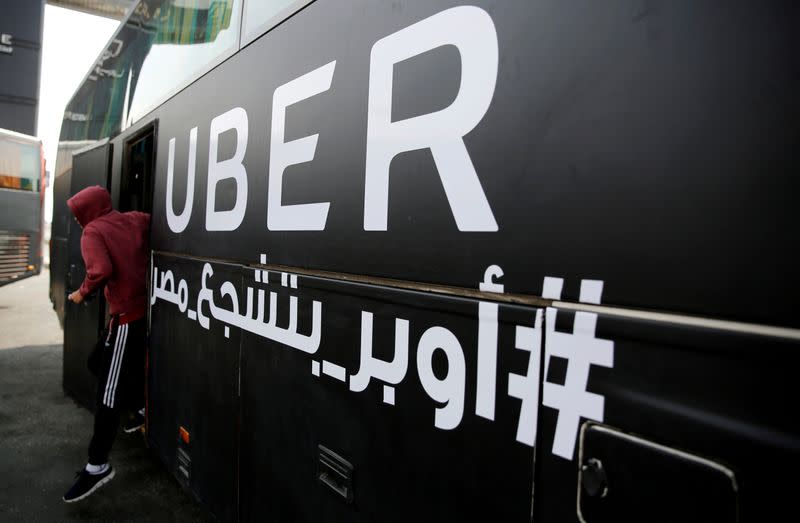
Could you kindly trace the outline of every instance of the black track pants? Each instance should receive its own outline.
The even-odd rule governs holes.
[[[113,321],[107,332],[102,335],[89,360],[89,367],[98,377],[97,402],[94,424],[94,432],[89,447],[89,464],[100,465],[106,463],[117,432],[121,411],[138,410],[144,406],[145,349],[146,341],[146,322],[144,318],[124,325],[115,325]]]

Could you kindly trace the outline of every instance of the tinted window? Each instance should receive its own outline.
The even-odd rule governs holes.
[[[62,125],[61,142],[78,142],[99,140],[108,137],[125,128],[124,123],[138,120],[175,92],[212,65],[238,48],[241,0],[140,0],[133,12],[110,42],[66,108]]]
[[[152,36],[151,44],[139,70],[135,86],[132,86],[129,118],[132,122],[138,120],[162,101],[177,88],[184,85],[219,59],[233,52],[238,48],[241,0],[172,0],[154,12],[148,23],[147,34]]]

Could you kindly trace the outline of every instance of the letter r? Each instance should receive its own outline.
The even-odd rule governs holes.
[[[477,7],[463,6],[446,10],[375,42],[371,52],[369,90],[364,221],[364,230],[387,230],[390,163],[397,154],[430,147],[458,229],[462,231],[498,231],[498,226],[462,138],[479,124],[486,113],[493,98],[498,68],[498,41],[493,21],[487,12]],[[444,45],[453,45],[461,52],[462,72],[458,94],[451,105],[439,111],[395,122],[391,121],[393,74],[395,64]]]

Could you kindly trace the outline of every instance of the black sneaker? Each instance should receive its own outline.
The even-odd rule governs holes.
[[[89,496],[99,488],[113,479],[115,472],[113,468],[109,465],[108,469],[103,473],[94,475],[85,470],[79,471],[76,475],[77,479],[73,486],[69,489],[62,499],[67,503],[77,502]]]
[[[140,430],[144,425],[145,419],[141,410],[127,419],[124,424],[123,427],[124,432],[128,434],[136,432]]]

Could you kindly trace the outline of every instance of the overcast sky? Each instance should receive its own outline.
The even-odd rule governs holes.
[[[43,142],[48,170],[53,173],[60,130],[64,109],[69,100],[118,26],[118,21],[86,14],[49,5],[45,7],[44,29],[38,121],[38,134]],[[46,220],[50,221],[52,210],[51,191],[48,191],[45,206]]]

